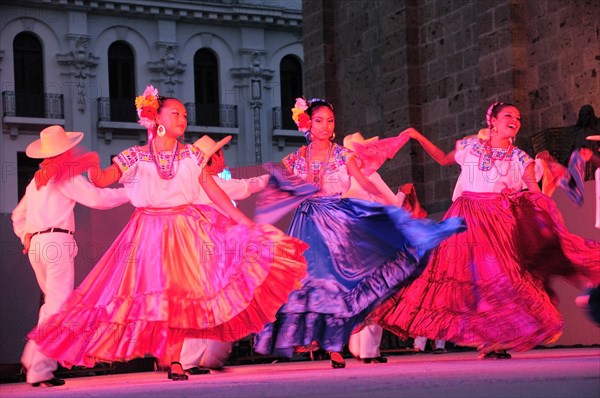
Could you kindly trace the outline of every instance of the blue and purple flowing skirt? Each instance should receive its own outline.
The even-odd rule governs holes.
[[[256,338],[255,350],[260,353],[291,357],[296,347],[307,346],[315,342],[326,351],[340,351],[354,329],[361,324],[374,307],[421,273],[427,262],[428,253],[446,238],[465,229],[462,218],[452,218],[439,223],[424,219],[414,219],[403,208],[356,199],[342,198],[338,196],[313,197],[302,202],[296,211],[287,234],[309,243],[309,249],[304,253],[308,263],[308,275],[302,282],[302,287],[289,295],[288,302],[279,309],[276,322],[267,325]]]

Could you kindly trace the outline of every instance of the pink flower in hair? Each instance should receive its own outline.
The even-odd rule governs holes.
[[[298,131],[305,133],[309,131],[311,123],[310,122],[310,118],[306,112],[308,105],[307,101],[303,98],[297,98],[295,104],[293,109],[292,107],[292,118],[298,127]]]
[[[301,97],[300,98],[296,98],[295,106],[294,107],[305,111],[308,109],[308,105],[306,99],[305,99]]]

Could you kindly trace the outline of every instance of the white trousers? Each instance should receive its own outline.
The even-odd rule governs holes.
[[[360,332],[352,334],[350,337],[348,346],[349,350],[354,356],[362,359],[367,358],[376,358],[380,356],[380,347],[383,331],[381,327],[377,325],[368,325],[361,330]]]
[[[189,369],[197,366],[205,368],[210,368],[214,369],[223,367],[232,351],[232,343],[214,340],[204,339],[199,339],[185,338],[180,355],[180,361],[182,365],[183,369]]]
[[[32,237],[30,249],[28,253],[29,259],[40,288],[45,297],[44,302],[39,311],[38,325],[42,325],[45,320],[58,311],[73,290],[74,286],[74,259],[78,250],[76,243],[72,235],[56,232],[52,233],[39,234]],[[34,340],[29,340],[26,344],[20,361],[28,372],[26,378],[28,383],[34,383],[44,381],[54,377],[53,373],[57,368],[57,362],[53,359],[49,358],[40,352]],[[39,333],[44,333],[43,327],[38,330]]]
[[[419,336],[414,338],[414,344],[413,348],[417,348],[424,352],[425,348],[428,338],[423,336]],[[435,349],[445,349],[445,340],[435,340]]]

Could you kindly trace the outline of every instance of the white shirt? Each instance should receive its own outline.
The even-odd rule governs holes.
[[[404,200],[404,195],[397,197],[377,172],[373,172],[373,173],[365,177],[369,180],[383,193],[385,198],[391,203],[396,202],[399,207],[402,203],[403,198]],[[343,195],[343,197],[352,198],[356,198],[376,202],[381,202],[381,199],[368,192],[352,177],[350,179],[350,188]]]
[[[223,190],[230,199],[235,200],[242,200],[247,198],[252,194],[257,192],[265,188],[268,182],[270,176],[267,174],[246,179],[232,179],[226,180],[217,176],[213,177],[218,186]],[[212,203],[205,191],[201,189],[198,196],[194,201],[194,204],[206,204],[211,205]]]
[[[58,183],[50,182],[38,190],[33,179],[27,187],[25,194],[12,213],[13,228],[15,233],[24,243],[25,233],[33,233],[53,228],[59,228],[71,231],[75,231],[75,225],[73,209],[76,203],[97,209],[108,209],[116,207],[129,201],[124,188],[111,189],[107,188],[101,189],[94,186],[82,176],[78,175],[71,179]]]

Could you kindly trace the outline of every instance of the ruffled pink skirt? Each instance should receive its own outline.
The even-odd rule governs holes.
[[[274,321],[276,312],[306,273],[306,262],[303,255],[307,245],[269,225],[244,226],[235,224],[209,206],[182,206],[168,209],[137,209],[124,229],[104,256],[70,297],[60,312],[32,331],[28,337],[35,339],[43,353],[58,360],[63,366],[81,365],[93,366],[95,362],[125,361],[149,355],[166,364],[179,355],[170,348],[180,344],[187,337],[234,341],[261,330],[265,323]]]
[[[554,276],[564,276],[575,282],[585,280],[598,281],[600,277],[600,242],[591,241],[569,233],[554,202],[543,194],[525,192],[510,196],[498,194],[482,194],[466,192],[453,203],[444,218],[461,216],[466,219],[467,231],[449,237],[433,252],[428,265],[418,278],[375,310],[370,320],[404,337],[426,336],[432,339],[443,339],[459,345],[478,347],[483,353],[503,349],[527,350],[541,344],[553,343],[561,336],[563,323],[552,299],[549,280]]]

